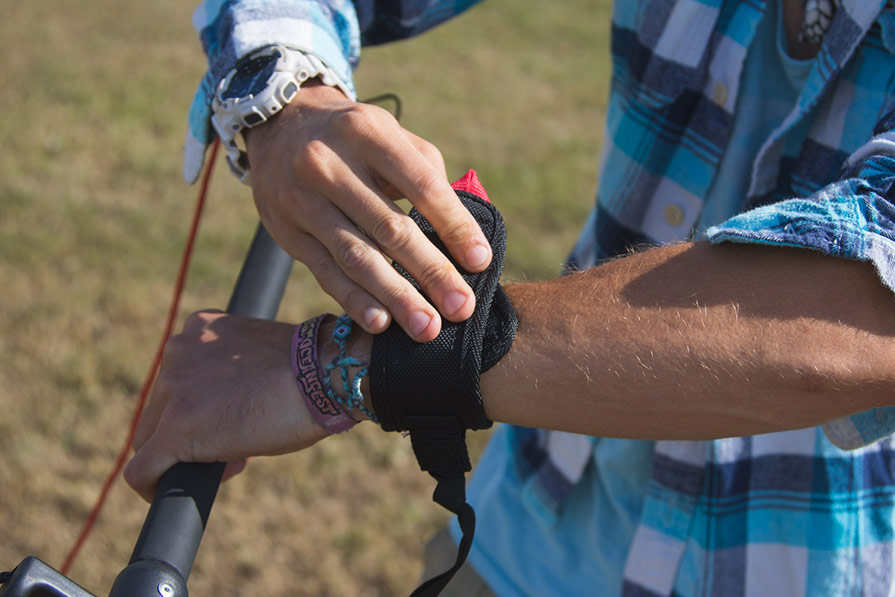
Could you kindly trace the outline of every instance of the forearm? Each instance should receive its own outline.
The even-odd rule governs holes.
[[[657,439],[699,439],[750,434],[809,426],[891,402],[895,392],[895,304],[870,265],[822,256],[814,252],[764,247],[716,246],[701,243],[672,246],[644,252],[550,282],[510,286],[506,289],[519,314],[519,330],[511,351],[481,379],[486,411],[493,420],[597,435]]]
[[[494,421],[606,436],[658,439],[704,439],[806,427],[892,402],[895,395],[895,304],[869,264],[827,257],[810,251],[756,246],[687,244],[647,251],[553,281],[506,287],[519,316],[519,329],[510,351],[480,378],[486,414]],[[249,456],[276,454],[304,449],[327,435],[306,405],[295,383],[288,351],[292,325],[206,312],[189,317],[182,333],[167,343],[163,365],[134,442],[137,451],[124,476],[148,500],[160,475],[176,462],[244,461]],[[332,338],[334,322],[329,318],[320,329],[319,364],[331,363],[340,353]],[[349,337],[348,354],[368,363],[373,337],[358,328]]]

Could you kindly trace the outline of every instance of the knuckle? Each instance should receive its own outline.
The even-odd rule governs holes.
[[[443,166],[444,160],[441,152],[436,146],[425,140],[420,140],[418,147],[418,149],[428,161],[434,165]]]
[[[204,312],[200,310],[192,312],[185,318],[184,327],[183,325],[184,330],[192,329],[193,328],[204,325],[204,321],[203,316]]]
[[[456,246],[464,244],[468,242],[473,238],[479,235],[479,231],[477,225],[469,222],[450,219],[438,229],[438,235],[446,245],[452,246]]]
[[[128,485],[136,490],[140,485],[141,478],[136,468],[137,465],[132,460],[125,468],[123,472],[123,477]]]
[[[303,173],[304,175],[315,179],[328,179],[334,157],[334,153],[331,147],[324,141],[320,139],[313,139],[304,144],[300,149],[295,152],[293,160],[293,167],[294,171]]]
[[[373,237],[378,244],[385,249],[386,253],[394,257],[394,253],[406,247],[411,243],[415,226],[407,216],[396,214],[391,214],[381,218],[376,222],[371,231]]]
[[[425,198],[434,196],[437,191],[439,186],[444,183],[443,179],[433,170],[429,170],[418,177],[413,185],[420,197]]]
[[[163,349],[163,362],[177,362],[178,356],[184,352],[188,344],[190,343],[185,333],[170,336],[165,343]]]
[[[353,240],[346,240],[337,249],[336,258],[344,270],[355,271],[365,270],[371,264],[372,256],[372,250],[364,244]]]
[[[325,289],[327,283],[329,283],[337,277],[339,272],[339,267],[328,254],[317,259],[304,261],[308,268]]]
[[[361,134],[368,133],[377,127],[381,117],[376,107],[368,104],[359,103],[338,115],[336,119],[336,127],[341,131],[352,134]]]
[[[163,367],[160,371],[154,383],[152,391],[152,400],[165,406],[178,396],[178,389],[180,385],[179,379],[183,376],[176,366],[169,366]]]
[[[296,153],[307,163],[314,163],[325,162],[328,158],[331,152],[329,147],[326,142],[321,139],[312,139],[303,145],[301,150]]]
[[[405,283],[392,286],[385,290],[383,298],[383,303],[391,313],[409,312],[413,310],[414,302],[414,296],[419,293],[409,284]]]
[[[349,315],[354,314],[361,314],[367,304],[368,300],[367,295],[360,287],[354,286],[346,291],[342,297],[334,297]]]
[[[326,257],[314,262],[306,264],[314,276],[322,290],[334,298],[342,304],[339,300],[338,293],[339,283],[344,274],[342,270],[334,259],[328,255]]]
[[[183,327],[183,334],[187,334],[194,333],[202,329],[217,318],[223,312],[216,309],[203,309],[190,313],[185,319]]]
[[[437,262],[425,265],[415,276],[415,278],[422,288],[427,289],[435,288],[446,284],[454,275],[454,268],[445,260],[438,260]]]

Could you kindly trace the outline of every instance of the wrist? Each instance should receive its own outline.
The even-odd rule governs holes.
[[[281,141],[294,146],[295,136],[295,127],[305,124],[319,115],[326,114],[355,102],[339,88],[327,85],[317,77],[304,83],[295,95],[294,99],[266,121],[254,127],[243,129],[242,134],[249,163],[259,164],[270,159],[278,152],[281,145],[276,138],[283,136]]]
[[[211,122],[227,153],[226,160],[233,174],[243,182],[250,185],[249,164],[244,145],[245,131],[264,123],[278,114],[297,96],[300,88],[312,80],[316,80],[328,86],[339,87],[347,96],[352,93],[334,71],[313,54],[279,45],[273,45],[261,49],[245,57],[219,82],[212,101],[212,113]]]

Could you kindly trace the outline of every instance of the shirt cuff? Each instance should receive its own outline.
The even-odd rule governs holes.
[[[205,153],[215,135],[210,123],[212,101],[218,82],[244,57],[264,47],[280,45],[299,50],[315,56],[338,76],[340,88],[347,91],[351,99],[356,99],[352,71],[356,58],[351,50],[359,45],[359,34],[352,4],[350,14],[333,15],[326,13],[312,3],[304,7],[302,12],[293,15],[288,12],[264,18],[258,16],[266,14],[250,2],[245,2],[240,8],[233,8],[227,17],[233,24],[229,30],[226,43],[210,54],[209,70],[201,80],[189,111],[184,161],[184,179],[191,184],[197,180],[204,164]],[[194,15],[194,24],[204,37],[206,27],[213,27],[220,15],[204,19]]]
[[[865,161],[859,176],[832,183],[807,198],[795,198],[756,208],[733,217],[722,223],[707,230],[706,236],[712,243],[735,242],[809,248],[837,257],[872,262],[876,268],[883,283],[895,293],[895,207],[886,196],[895,190],[895,157],[878,156]]]

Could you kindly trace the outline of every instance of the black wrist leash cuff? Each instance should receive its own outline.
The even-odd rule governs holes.
[[[423,583],[412,595],[418,597],[438,595],[466,559],[474,537],[475,515],[465,496],[465,473],[471,469],[465,438],[466,429],[488,429],[492,423],[485,414],[479,386],[479,375],[498,362],[511,347],[517,328],[517,315],[499,282],[506,251],[506,230],[501,216],[492,204],[466,191],[457,191],[458,196],[480,225],[492,248],[492,262],[484,272],[469,274],[451,260],[475,293],[476,305],[474,313],[467,321],[456,323],[443,320],[441,333],[433,340],[423,344],[415,342],[394,323],[384,333],[374,336],[369,375],[372,405],[384,430],[409,432],[413,449],[422,470],[429,472],[438,482],[432,499],[457,515],[463,535],[456,562],[451,569]],[[437,247],[450,257],[428,221],[414,209],[409,215]],[[401,266],[394,267],[419,290],[419,286]]]

